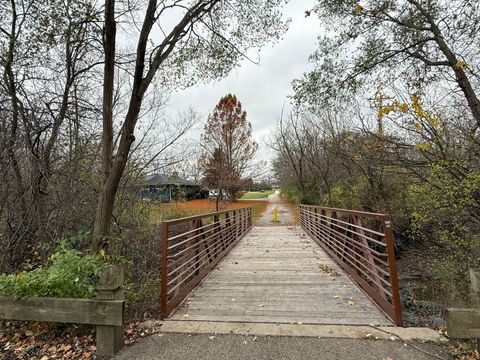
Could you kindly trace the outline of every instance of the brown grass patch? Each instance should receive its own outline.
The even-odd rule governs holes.
[[[197,199],[199,200],[172,202],[173,203],[151,204],[152,217],[153,223],[158,223],[164,220],[179,218],[201,214],[211,213],[216,211],[216,202],[212,199]],[[253,217],[255,220],[266,208],[269,202],[263,201],[237,201],[233,202],[220,202],[219,209],[220,211],[237,209],[247,207],[252,207]]]

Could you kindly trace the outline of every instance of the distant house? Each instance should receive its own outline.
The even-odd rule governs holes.
[[[142,200],[164,202],[168,202],[182,200],[190,200],[208,198],[208,190],[203,189],[201,185],[192,181],[184,179],[175,174],[169,175],[163,174],[154,174],[144,177],[145,186],[141,193]]]

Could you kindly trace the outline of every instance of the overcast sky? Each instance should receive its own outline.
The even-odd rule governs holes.
[[[235,94],[241,102],[244,109],[247,113],[247,118],[252,124],[254,137],[261,146],[257,154],[257,159],[266,160],[272,159],[274,153],[265,144],[281,112],[283,105],[287,108],[289,103],[287,96],[292,93],[291,84],[292,80],[299,77],[310,68],[307,57],[315,50],[317,37],[320,30],[319,20],[315,16],[305,17],[305,10],[311,9],[314,1],[310,0],[291,0],[284,10],[285,17],[292,20],[288,31],[278,43],[263,48],[260,54],[260,63],[256,65],[246,60],[227,77],[218,82],[193,87],[171,95],[167,109],[167,115],[174,117],[177,112],[191,106],[202,115],[202,121],[206,121],[208,114],[212,112],[221,97],[229,93]]]

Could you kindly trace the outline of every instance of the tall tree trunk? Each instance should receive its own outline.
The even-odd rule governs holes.
[[[105,11],[104,46],[105,52],[103,108],[102,161],[104,175],[98,201],[94,230],[94,236],[100,248],[106,249],[108,245],[106,240],[111,232],[111,222],[115,198],[128,158],[131,146],[135,139],[133,134],[141,107],[144,95],[156,72],[165,59],[172,53],[177,42],[188,34],[187,27],[212,9],[219,0],[212,0],[205,3],[200,1],[191,7],[180,21],[165,38],[161,45],[157,47],[153,57],[146,61],[149,35],[156,20],[157,0],[149,0],[147,8],[137,44],[135,68],[131,96],[127,113],[120,132],[120,138],[115,156],[113,156],[113,122],[112,118],[113,110],[113,83],[115,71],[115,32],[116,26],[114,16],[114,10],[115,0],[105,0]],[[145,62],[150,62],[149,70],[145,72]]]
[[[111,178],[111,173],[113,154],[113,99],[114,87],[115,65],[116,24],[115,19],[115,0],[105,0],[105,7],[104,46],[105,55],[104,74],[103,97],[103,115],[102,150],[102,162],[103,178],[100,191],[97,208],[94,231],[94,235],[99,243],[100,247],[106,247],[106,243],[103,239],[110,234],[111,218],[113,211],[114,199],[116,191],[116,187]]]

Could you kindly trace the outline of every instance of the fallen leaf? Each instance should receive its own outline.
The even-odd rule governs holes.
[[[185,313],[184,315],[183,313],[183,318],[186,319],[187,319],[191,316],[187,313]]]
[[[68,344],[64,344],[60,346],[58,350],[59,351],[64,352],[69,351],[72,347],[72,346]]]
[[[359,4],[357,4],[354,9],[355,14],[361,14],[364,10],[364,8]]]
[[[213,336],[209,336],[210,341],[211,340],[213,340],[217,337]]]
[[[262,308],[264,307],[264,304],[258,304],[257,307]]]

